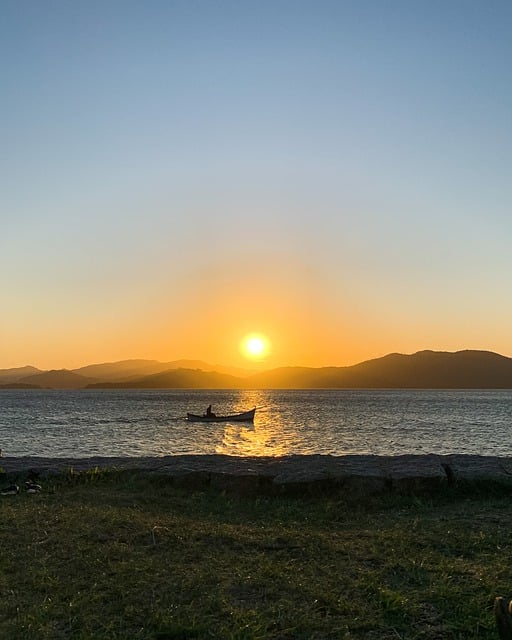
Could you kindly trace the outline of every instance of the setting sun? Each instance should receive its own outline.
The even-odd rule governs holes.
[[[244,337],[240,346],[241,351],[245,357],[255,360],[260,360],[266,357],[268,354],[270,347],[268,339],[264,336],[260,334],[251,334]]]

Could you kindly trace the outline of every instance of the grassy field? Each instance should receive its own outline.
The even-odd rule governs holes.
[[[355,504],[338,496],[297,499],[228,496],[212,492],[187,492],[174,489],[165,478],[127,473],[90,473],[45,480],[42,493],[0,496],[0,636],[3,640],[88,639],[175,639],[179,638],[290,639],[497,639],[492,610],[495,595],[512,595],[512,513],[509,487],[479,487],[463,491],[453,489],[427,499],[392,497]]]

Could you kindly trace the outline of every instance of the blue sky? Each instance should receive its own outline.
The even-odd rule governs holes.
[[[512,306],[508,294],[511,259],[512,147],[512,6],[511,2],[229,1],[222,0],[87,2],[3,0],[0,6],[0,59],[2,83],[0,179],[2,317],[0,321],[0,368],[30,363],[47,368],[134,357],[170,359],[189,356],[239,365],[238,336],[256,330],[267,334],[274,347],[268,364],[348,364],[396,350],[486,348],[512,356]]]

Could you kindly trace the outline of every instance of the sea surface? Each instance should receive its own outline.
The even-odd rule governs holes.
[[[214,390],[0,390],[0,446],[5,456],[89,457],[94,456],[157,456],[187,454],[220,454],[246,456],[277,456],[291,454],[366,454],[395,455],[409,453],[512,455],[512,391],[364,390]],[[216,414],[230,414],[258,406],[254,423],[188,423],[185,418],[187,412],[203,413],[210,402]]]

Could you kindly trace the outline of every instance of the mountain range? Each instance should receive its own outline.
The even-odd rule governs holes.
[[[512,388],[512,358],[488,351],[467,350],[455,352],[422,351],[409,355],[395,353],[350,366],[340,367],[283,367],[257,373],[249,370],[210,364],[196,360],[180,360],[164,363],[153,360],[126,360],[113,363],[93,364],[73,370],[59,370],[43,371],[31,366],[0,370],[0,388],[53,388],[62,389],[99,388],[157,389],[172,388],[218,389],[237,388],[269,389],[330,388],[507,389]]]

